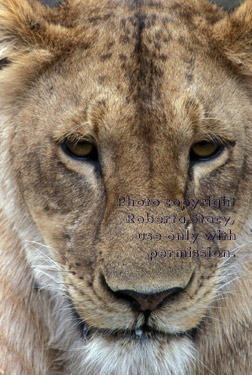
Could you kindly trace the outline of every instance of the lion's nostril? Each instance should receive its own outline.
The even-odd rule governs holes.
[[[156,309],[169,302],[177,295],[185,289],[179,287],[175,287],[164,291],[156,293],[147,294],[139,293],[135,291],[129,290],[119,290],[114,293],[117,297],[127,300],[131,303],[133,307],[140,311],[147,311],[147,310],[151,311]]]
[[[108,282],[103,274],[100,274],[101,282],[104,288],[111,294],[115,297],[119,299],[124,300],[130,303],[131,307],[139,311],[149,312],[159,308],[165,304],[170,302],[176,299],[185,290],[192,280],[193,275],[187,285],[178,287],[174,287],[160,291],[155,292],[153,289],[144,293],[136,291],[138,289],[126,289],[116,286],[112,288]]]

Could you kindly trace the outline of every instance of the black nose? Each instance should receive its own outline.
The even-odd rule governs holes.
[[[125,299],[131,303],[132,307],[140,311],[147,311],[147,310],[151,311],[161,307],[166,303],[170,301],[177,295],[185,289],[179,287],[175,287],[164,291],[156,293],[147,294],[139,293],[135,291],[129,290],[117,290],[114,294],[119,298]]]

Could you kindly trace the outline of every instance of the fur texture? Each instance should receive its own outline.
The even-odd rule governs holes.
[[[251,310],[252,294],[251,262],[252,200],[251,194],[252,172],[252,132],[251,79],[252,1],[248,0],[231,14],[204,0],[156,1],[69,0],[52,10],[32,0],[0,0],[0,306],[0,375],[211,375],[252,374]],[[133,199],[190,200],[225,197],[230,200],[235,199],[235,204],[221,207],[180,205],[141,206],[119,205],[119,198],[128,196]],[[179,287],[180,292],[152,311],[141,311],[125,293],[156,294]],[[65,143],[90,141],[98,151],[100,160],[81,160],[66,152]],[[175,253],[190,247],[193,252],[205,250],[210,246],[212,251],[229,251],[230,257],[164,257],[164,250],[172,248]],[[191,161],[192,146],[203,141],[222,146],[216,156],[208,160]],[[204,234],[224,229],[218,220],[194,221],[195,213],[200,217],[231,217],[224,230],[235,235],[235,241],[217,237],[209,244]],[[192,234],[182,240],[167,241],[139,240],[138,232],[159,234],[163,237],[169,233]],[[132,223],[128,219],[133,214],[137,217],[156,216],[185,217],[180,221]],[[151,250],[163,255],[150,260]],[[198,233],[198,241],[193,241],[192,233]]]

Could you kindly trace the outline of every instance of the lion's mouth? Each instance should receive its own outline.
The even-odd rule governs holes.
[[[134,330],[129,330],[127,329],[123,330],[117,329],[119,330],[109,330],[96,328],[88,326],[86,323],[82,323],[81,326],[79,326],[83,341],[88,341],[89,339],[95,335],[100,335],[108,337],[119,338],[124,338],[141,340],[146,339],[153,339],[159,337],[168,337],[166,336],[168,335],[163,332],[158,331],[154,330],[147,326],[145,327],[137,328]]]
[[[151,340],[160,339],[168,341],[174,337],[187,337],[194,341],[198,332],[199,328],[198,326],[192,329],[174,334],[156,330],[146,324],[131,330],[127,329],[119,329],[115,330],[107,329],[103,329],[89,326],[87,323],[82,320],[77,311],[73,309],[74,316],[82,339],[85,342],[90,340],[91,338],[99,335],[105,337],[115,339],[119,339],[126,338],[132,340]]]

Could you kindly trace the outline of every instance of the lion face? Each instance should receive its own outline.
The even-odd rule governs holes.
[[[18,185],[19,205],[34,227],[26,245],[29,258],[41,287],[46,287],[50,273],[56,292],[61,284],[83,332],[82,347],[87,362],[96,353],[101,352],[99,366],[111,354],[110,375],[116,371],[112,362],[130,361],[126,354],[130,352],[135,361],[141,361],[144,374],[183,374],[186,358],[192,356],[193,338],[219,293],[226,267],[235,265],[235,241],[244,231],[250,200],[250,181],[243,176],[251,176],[251,124],[252,112],[249,98],[234,72],[216,50],[209,32],[224,15],[214,6],[199,1],[167,4],[104,4],[104,10],[82,4],[82,15],[68,21],[78,25],[62,25],[62,36],[75,29],[69,50],[63,45],[64,54],[48,52],[40,66],[38,62],[42,55],[41,45],[33,58],[36,72],[29,72],[29,52],[23,59],[23,74],[17,59],[4,68],[1,76],[7,83],[13,74],[22,74],[23,90],[13,82],[6,100],[13,110],[6,109],[5,114],[9,119],[6,134],[10,141],[8,152],[11,163],[11,175]],[[42,257],[51,259],[42,277],[32,242],[38,240]],[[54,26],[64,8],[48,11],[48,21]],[[37,34],[43,35],[43,24],[41,19],[37,26]],[[8,5],[9,1],[0,1],[1,6]],[[55,261],[58,268],[53,272]]]

